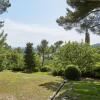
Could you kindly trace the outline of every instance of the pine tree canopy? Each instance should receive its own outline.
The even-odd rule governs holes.
[[[66,16],[61,16],[57,19],[57,23],[65,29],[69,30],[70,29],[75,28],[80,32],[86,31],[84,32],[87,33],[88,33],[88,29],[89,30],[94,33],[96,34],[100,34],[100,0],[68,0],[66,1],[67,3],[70,7],[67,7],[67,12]]]
[[[59,24],[60,25],[66,22],[77,22],[81,20],[93,12],[95,12],[100,11],[100,0],[67,0],[67,3],[71,8],[67,7],[67,15],[65,16],[61,16],[57,21]],[[72,7],[74,9],[71,9]]]
[[[7,11],[7,8],[11,6],[11,5],[9,1],[10,0],[0,0],[0,14],[2,14]],[[2,27],[4,22],[2,21],[0,21],[0,29]]]

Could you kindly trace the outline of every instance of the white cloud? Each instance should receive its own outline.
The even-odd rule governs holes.
[[[26,46],[24,45],[28,42],[33,42],[34,46],[35,45],[39,44],[42,39],[46,39],[51,43],[52,43],[58,40],[69,41],[69,40],[74,41],[82,41],[80,40],[84,39],[84,35],[77,34],[77,32],[73,30],[69,31],[66,31],[62,28],[58,26],[58,27],[53,28],[45,26],[34,24],[27,24],[15,21],[9,19],[5,19],[5,24],[4,28],[6,33],[8,33],[7,41],[8,43],[9,44],[15,47],[18,46]],[[100,37],[95,35],[91,35],[91,40],[92,38],[91,42],[93,43],[100,42],[100,38],[99,40]]]

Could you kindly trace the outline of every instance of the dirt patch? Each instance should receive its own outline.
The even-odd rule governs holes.
[[[14,95],[8,94],[0,94],[0,100],[17,100],[17,99]]]

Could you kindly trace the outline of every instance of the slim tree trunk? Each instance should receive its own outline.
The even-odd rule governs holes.
[[[88,32],[88,28],[86,28],[85,39],[85,43],[90,44],[90,34]]]
[[[44,54],[43,52],[42,59],[42,68],[44,65]]]

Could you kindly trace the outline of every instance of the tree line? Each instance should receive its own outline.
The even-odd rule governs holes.
[[[19,48],[21,47],[15,48],[13,48],[10,46],[5,42],[6,38],[6,36],[3,31],[0,35],[0,71],[7,70],[18,71],[31,73],[34,72],[42,71],[40,72],[49,72],[54,75],[60,76],[64,76],[65,69],[70,65],[78,66],[78,67],[82,73],[83,76],[87,76],[91,77],[94,76],[92,77],[96,76],[94,74],[95,69],[97,72],[96,72],[97,74],[100,70],[100,46],[94,47],[88,44],[81,42],[82,43],[74,42],[68,42],[58,41],[51,45],[48,44],[50,43],[46,40],[42,40],[39,45],[36,46],[38,47],[33,47],[33,43],[27,43],[25,48]],[[99,77],[100,73],[99,75],[96,75]]]

